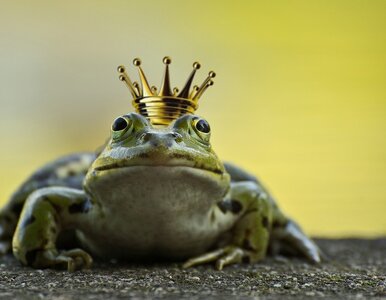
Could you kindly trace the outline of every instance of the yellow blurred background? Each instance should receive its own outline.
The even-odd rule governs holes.
[[[44,163],[64,154],[76,151],[93,150],[105,141],[112,121],[118,115],[132,111],[130,93],[117,78],[116,66],[120,64],[131,65],[129,72],[133,78],[137,76],[131,62],[134,57],[140,57],[151,84],[160,85],[163,70],[162,57],[168,55],[172,56],[171,77],[173,86],[182,86],[191,70],[192,61],[199,60],[202,66],[196,80],[200,83],[211,69],[216,71],[215,85],[209,89],[201,99],[198,113],[210,122],[212,129],[212,143],[219,156],[235,163],[260,176],[277,198],[280,206],[312,235],[325,236],[373,236],[386,234],[386,1],[341,0],[329,1],[195,1],[1,1],[0,18],[0,129],[1,138],[0,157],[0,203],[4,203],[25,177]]]

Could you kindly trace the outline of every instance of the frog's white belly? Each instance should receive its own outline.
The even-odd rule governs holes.
[[[216,203],[222,200],[226,193],[229,185],[227,175],[221,175],[189,167],[169,166],[134,166],[105,171],[105,176],[98,175],[89,187],[93,191],[96,202],[101,204],[101,208],[96,206],[82,230],[81,238],[88,249],[95,255],[106,257],[134,258],[140,256],[183,258],[202,253],[215,244],[221,235],[227,232],[233,225],[236,217],[229,212],[225,214],[221,212]]]

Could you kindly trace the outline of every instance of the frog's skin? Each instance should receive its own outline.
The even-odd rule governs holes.
[[[301,230],[298,226],[281,212],[268,192],[255,177],[233,165],[221,162],[213,151],[209,142],[210,134],[209,123],[195,115],[184,115],[165,128],[154,128],[144,116],[134,113],[117,118],[113,123],[111,137],[100,154],[84,153],[67,156],[45,166],[32,175],[16,192],[0,213],[0,249],[4,254],[12,247],[14,255],[21,263],[37,268],[65,268],[70,271],[90,267],[93,257],[128,260],[153,259],[186,260],[184,268],[214,261],[218,270],[229,264],[244,262],[257,262],[264,258],[268,251],[297,253],[316,263],[322,261],[319,249]]]

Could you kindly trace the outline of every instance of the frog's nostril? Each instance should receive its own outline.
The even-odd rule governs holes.
[[[139,137],[138,139],[142,141],[143,142],[148,142],[151,138],[151,134],[149,133],[142,133]]]
[[[172,132],[172,136],[176,142],[180,142],[182,141],[182,137],[179,133],[175,132]]]

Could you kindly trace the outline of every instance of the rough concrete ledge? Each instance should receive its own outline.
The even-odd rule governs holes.
[[[233,299],[237,297],[243,299],[300,299],[309,298],[366,299],[370,298],[386,299],[386,238],[369,240],[359,239],[345,239],[337,240],[317,239],[317,243],[332,260],[319,266],[310,265],[296,258],[287,259],[283,258],[275,259],[270,258],[259,264],[232,266],[222,271],[215,271],[212,266],[203,266],[182,271],[177,264],[152,264],[146,265],[110,263],[96,263],[91,270],[70,273],[52,270],[35,270],[20,266],[11,255],[0,259],[0,299],[110,299],[122,299],[126,298],[149,299],[159,298],[178,299]]]

